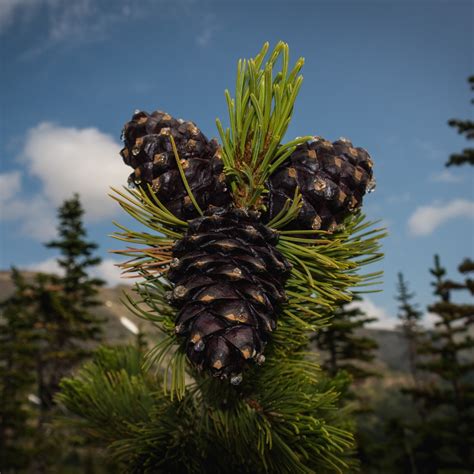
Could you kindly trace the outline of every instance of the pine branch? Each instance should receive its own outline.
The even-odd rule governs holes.
[[[188,223],[174,216],[158,198],[150,185],[124,191],[114,190],[113,197],[127,213],[149,230],[137,232],[120,225],[113,237],[128,244],[126,249],[115,251],[129,259],[121,265],[124,275],[140,278],[135,287],[137,298],[125,297],[124,302],[132,312],[156,325],[164,334],[136,366],[133,353],[103,352],[76,377],[64,382],[63,404],[82,418],[90,434],[106,441],[110,450],[129,472],[273,472],[280,473],[343,472],[352,468],[347,458],[353,447],[344,410],[339,410],[338,392],[344,384],[327,380],[306,350],[311,334],[328,324],[329,314],[342,301],[351,301],[352,292],[377,283],[380,272],[359,274],[361,268],[382,258],[379,241],[386,234],[358,214],[352,214],[334,232],[309,230],[284,230],[300,213],[303,198],[298,188],[269,224],[248,210],[265,211],[264,198],[269,177],[297,147],[312,137],[301,137],[282,145],[302,81],[301,57],[290,71],[288,46],[280,41],[265,63],[268,43],[254,59],[239,61],[234,99],[226,92],[230,126],[225,130],[218,119],[217,125],[222,141],[222,161],[237,209],[200,208],[192,190],[200,189],[196,182],[188,181],[180,155],[187,146],[178,150],[173,135],[165,128],[160,140],[169,136],[174,158],[172,171],[200,216]],[[251,337],[241,336],[244,341],[259,340],[249,348],[226,342],[235,328],[242,334],[244,316],[258,320],[251,328]],[[216,360],[203,366],[222,378],[230,377],[231,385],[199,370],[203,347],[215,352]],[[203,336],[193,324],[207,311],[218,328]],[[234,352],[239,364],[229,365],[211,344],[212,340]],[[254,263],[228,270],[226,256],[238,267],[237,250]],[[255,267],[260,274],[251,289],[242,278]],[[211,265],[209,273],[200,267],[192,270],[186,259],[193,251],[196,265]],[[213,304],[231,301],[231,311],[219,315]],[[137,415],[129,412],[135,396],[140,402]],[[133,124],[139,126],[149,115],[136,115]],[[186,317],[197,331],[192,341]],[[280,268],[278,278],[272,281],[272,266]],[[253,251],[248,255],[239,247],[248,244]],[[249,317],[238,307],[249,307]],[[227,226],[242,238],[227,233]],[[278,328],[274,329],[275,320],[279,309]],[[278,61],[281,71],[273,74]],[[259,291],[268,283],[268,292]],[[118,410],[121,415],[109,422]],[[176,308],[182,312],[176,321]],[[187,353],[194,364],[187,364]],[[220,274],[226,283],[219,285]],[[245,377],[240,373],[246,363]]]
[[[290,122],[295,100],[302,83],[302,77],[299,73],[304,63],[303,58],[299,58],[292,71],[288,72],[289,52],[287,43],[279,42],[264,65],[263,61],[269,49],[268,42],[254,59],[238,61],[235,99],[231,98],[229,91],[225,92],[228,109],[230,128],[224,129],[219,118],[216,122],[223,146],[223,158],[226,173],[229,177],[237,206],[247,208],[261,208],[263,204],[261,198],[266,191],[265,183],[269,176],[280,163],[285,160],[298,145],[307,141],[312,137],[300,137],[282,145],[281,143]],[[281,69],[274,78],[273,70],[279,58],[281,61]]]
[[[210,469],[217,473],[233,472],[252,473],[274,472],[278,473],[345,472],[349,465],[343,454],[354,444],[351,435],[343,429],[344,422],[340,412],[334,409],[338,397],[334,386],[325,381],[321,383],[317,365],[302,353],[280,361],[276,359],[260,369],[262,376],[249,378],[237,391],[230,386],[208,377],[198,377],[196,383],[192,384],[181,402],[177,403],[164,396],[161,390],[162,378],[151,377],[144,372],[139,352],[131,348],[103,349],[75,377],[62,381],[63,392],[58,399],[79,418],[77,422],[91,437],[103,441],[111,454],[122,463],[127,472],[178,472],[205,473]],[[276,376],[281,383],[274,384]]]

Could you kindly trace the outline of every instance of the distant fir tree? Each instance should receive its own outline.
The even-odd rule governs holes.
[[[32,434],[32,428],[29,422],[31,415],[28,405],[28,394],[37,392],[34,387],[36,362],[37,342],[37,337],[34,326],[34,315],[30,310],[32,298],[31,289],[22,276],[16,269],[12,269],[11,277],[14,287],[13,294],[0,304],[0,457],[0,469],[2,473],[14,472],[26,468],[32,455],[32,444],[29,440]]]
[[[60,277],[43,275],[39,275],[36,282],[38,309],[38,315],[44,328],[43,337],[43,350],[39,357],[41,365],[39,372],[40,396],[43,408],[48,411],[54,404],[53,397],[58,390],[60,380],[69,373],[74,366],[90,354],[91,344],[101,340],[102,321],[91,309],[102,304],[97,298],[98,290],[104,283],[101,279],[91,277],[88,273],[90,269],[100,263],[101,259],[93,254],[98,245],[87,240],[87,234],[82,221],[84,212],[77,194],[65,201],[58,211],[58,238],[46,244],[47,247],[59,250],[60,255],[57,261],[64,274]]]
[[[418,363],[418,345],[422,332],[420,325],[423,314],[418,308],[416,304],[412,301],[416,294],[409,291],[408,285],[402,273],[398,273],[397,292],[395,299],[399,302],[397,316],[400,321],[403,333],[407,342],[408,350],[408,356],[410,371],[414,386],[418,385],[419,381],[419,372],[417,367]]]
[[[397,316],[400,322],[399,326],[405,339],[407,350],[404,355],[408,361],[412,382],[408,387],[404,386],[400,389],[394,387],[397,392],[390,394],[387,398],[391,397],[391,404],[395,399],[401,408],[392,406],[382,416],[383,421],[381,425],[382,433],[378,433],[370,439],[372,447],[375,447],[367,458],[367,464],[373,467],[369,472],[388,472],[418,474],[414,451],[419,441],[417,434],[418,428],[424,415],[423,407],[419,400],[415,403],[410,396],[414,387],[418,389],[422,386],[421,372],[418,366],[420,362],[419,345],[425,336],[425,331],[420,324],[423,314],[418,308],[417,304],[413,302],[415,295],[410,289],[402,273],[398,273],[395,298],[398,303]]]
[[[339,401],[339,409],[347,410],[351,415],[355,415],[350,429],[354,432],[357,445],[357,456],[360,469],[364,470],[369,464],[369,458],[377,445],[366,425],[367,420],[371,418],[372,407],[363,398],[359,397],[355,387],[369,377],[378,375],[376,371],[369,368],[375,357],[374,351],[378,348],[376,341],[357,332],[369,323],[377,320],[377,318],[369,317],[360,307],[343,301],[333,314],[329,321],[330,325],[323,328],[314,336],[318,349],[322,351],[321,364],[330,380],[338,381],[337,388],[341,395]],[[356,295],[352,301],[358,302],[362,299]]]
[[[469,147],[459,152],[461,153],[452,154],[445,166],[457,166],[466,164],[474,165],[474,148]],[[449,126],[456,128],[459,134],[464,135],[467,140],[474,140],[474,121],[468,119],[466,120],[452,119],[448,121]],[[474,90],[474,75],[468,78],[471,90]],[[474,98],[470,102],[474,104]]]
[[[376,373],[366,367],[375,359],[374,351],[378,348],[376,341],[369,337],[360,335],[357,331],[363,328],[369,323],[377,320],[377,318],[368,317],[360,307],[344,302],[339,307],[334,313],[330,320],[330,325],[322,329],[314,336],[318,349],[323,351],[322,367],[330,376],[334,376],[341,370],[345,370],[352,378],[356,383]],[[356,296],[353,301],[361,301],[361,298]]]
[[[83,212],[77,194],[72,199],[66,200],[59,210],[58,238],[46,245],[59,250],[58,264],[63,270],[62,276],[39,273],[26,281],[18,271],[12,270],[13,294],[1,304],[0,337],[0,472],[25,472],[46,473],[62,462],[61,458],[68,450],[66,439],[57,429],[53,429],[52,421],[56,410],[54,400],[61,379],[70,373],[76,365],[89,355],[93,346],[101,337],[101,321],[92,311],[95,306],[101,304],[97,298],[98,288],[104,283],[100,280],[89,276],[88,271],[101,261],[93,255],[97,245],[88,241],[82,221]],[[39,397],[39,409],[33,411],[27,408],[29,394]]]
[[[53,400],[60,378],[65,375],[65,368],[69,365],[68,336],[71,319],[63,292],[63,288],[60,282],[60,278],[54,275],[39,273],[35,275],[31,286],[32,300],[31,309],[35,315],[35,328],[38,339],[38,346],[36,354],[36,380],[38,388],[38,396],[40,400],[40,412],[38,426],[42,426],[54,404]]]
[[[415,453],[418,473],[471,472],[474,464],[474,361],[473,357],[474,341],[471,336],[474,325],[474,305],[454,302],[452,296],[453,292],[466,290],[473,294],[473,284],[471,278],[466,278],[464,282],[455,282],[446,278],[446,270],[441,266],[439,257],[435,255],[434,266],[430,271],[434,278],[433,287],[438,300],[427,309],[437,317],[434,328],[427,339],[419,345],[419,352],[423,357],[423,361],[417,366],[431,376],[431,382],[415,388],[411,391],[416,400],[422,401],[427,415],[417,431],[420,440]],[[459,268],[465,274],[474,271],[474,263],[470,260],[465,260]]]
[[[341,302],[340,306],[336,309],[329,321],[330,325],[323,328],[314,336],[318,349],[322,352],[321,365],[330,380],[337,381],[337,389],[341,395],[339,401],[339,409],[347,410],[351,414],[356,415],[352,422],[350,429],[354,432],[358,448],[358,459],[364,466],[366,463],[367,447],[371,440],[365,431],[360,429],[365,417],[371,411],[371,407],[367,405],[366,401],[357,396],[354,386],[371,376],[378,375],[375,371],[368,368],[370,363],[374,360],[375,356],[374,352],[378,346],[374,339],[357,334],[358,330],[365,327],[365,325],[376,320],[376,318],[368,317],[361,308],[346,302]],[[361,297],[355,296],[353,301],[361,301]]]

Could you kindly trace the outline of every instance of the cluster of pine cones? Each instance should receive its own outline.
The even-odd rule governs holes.
[[[279,308],[285,301],[284,286],[292,266],[276,248],[278,233],[265,225],[280,213],[288,199],[293,200],[297,186],[302,196],[302,207],[297,217],[285,229],[325,231],[334,232],[349,214],[361,207],[363,195],[374,188],[371,157],[363,148],[354,148],[350,141],[342,138],[333,143],[318,137],[297,147],[287,160],[272,174],[267,184],[266,209],[263,213],[236,208],[226,178],[218,141],[207,139],[194,123],[175,119],[161,110],[150,114],[140,111],[135,113],[123,130],[124,147],[121,153],[124,162],[134,169],[128,180],[131,184],[149,190],[149,186],[164,206],[180,219],[188,222],[188,230],[184,237],[175,243],[168,279],[175,284],[170,302],[177,308],[176,332],[183,337],[188,357],[196,367],[210,371],[215,376],[229,378],[234,385],[240,383],[245,365],[252,359],[258,364],[264,363],[263,351],[276,324]],[[175,141],[181,165],[191,190],[204,216],[198,213],[184,186],[172,147],[170,134]]]

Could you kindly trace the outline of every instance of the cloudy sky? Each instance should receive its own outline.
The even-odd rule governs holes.
[[[473,3],[469,1],[294,1],[290,2],[244,1],[211,2],[202,0],[155,1],[109,0],[0,0],[1,120],[0,210],[1,214],[1,269],[13,264],[25,268],[53,269],[55,255],[41,245],[55,234],[55,208],[75,191],[80,193],[87,212],[88,235],[99,243],[104,262],[97,272],[113,283],[118,280],[113,258],[106,251],[119,245],[107,236],[113,231],[112,220],[130,223],[107,195],[108,186],[124,184],[129,173],[119,157],[121,127],[136,109],[163,109],[175,116],[195,121],[208,136],[216,136],[215,117],[225,118],[224,88],[233,88],[237,58],[253,56],[266,40],[273,44],[281,39],[289,43],[293,58],[305,56],[304,81],[288,136],[321,135],[333,140],[343,135],[369,150],[376,164],[377,190],[366,198],[365,210],[371,219],[381,219],[391,232],[384,244],[386,258],[380,266],[385,272],[383,293],[371,295],[364,307],[382,319],[381,325],[391,325],[395,314],[394,291],[397,271],[404,272],[423,307],[431,300],[428,269],[437,251],[453,276],[461,259],[473,253],[473,170],[467,168],[447,169],[443,165],[450,153],[463,149],[465,141],[446,125],[449,118],[473,116],[466,79],[473,71]]]

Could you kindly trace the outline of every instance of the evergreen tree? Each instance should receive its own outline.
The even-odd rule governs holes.
[[[375,357],[374,352],[378,346],[375,340],[358,332],[377,318],[368,317],[360,307],[347,302],[340,302],[340,305],[329,319],[328,324],[316,333],[313,337],[322,358],[322,367],[330,380],[340,380],[338,389],[341,394],[339,401],[339,409],[344,409],[354,417],[351,424],[347,426],[355,436],[357,447],[357,457],[364,470],[368,466],[369,456],[375,444],[365,426],[368,417],[370,417],[371,408],[365,400],[358,396],[357,385],[369,377],[377,375],[375,371],[368,368]],[[357,302],[363,301],[357,294],[352,301]]]
[[[58,239],[46,245],[60,250],[58,262],[63,271],[62,276],[37,273],[27,283],[18,271],[12,270],[13,295],[2,303],[0,362],[0,443],[1,465],[3,469],[24,468],[36,473],[48,472],[64,453],[64,439],[52,429],[52,420],[55,413],[54,400],[61,378],[69,374],[76,365],[90,354],[93,344],[100,340],[101,330],[101,320],[91,310],[100,303],[96,298],[99,287],[103,284],[101,280],[89,277],[88,270],[101,261],[92,255],[97,245],[86,240],[86,233],[82,223],[83,212],[77,195],[70,200],[66,200],[59,210]],[[34,412],[27,410],[27,397],[30,393],[39,398],[39,409]]]
[[[452,154],[445,166],[457,166],[461,165],[466,164],[474,165],[474,149],[469,147],[461,151],[460,153]],[[474,121],[468,119],[466,120],[452,119],[448,121],[449,126],[453,127],[457,129],[459,134],[464,135],[467,140],[474,140]],[[474,90],[474,76],[470,76],[468,80],[471,90]],[[474,99],[472,99],[470,103],[474,103]]]
[[[472,293],[472,279],[466,278],[464,282],[456,282],[446,278],[446,270],[441,266],[439,258],[436,254],[433,267],[430,271],[434,278],[433,287],[438,300],[427,309],[437,317],[434,329],[430,332],[428,338],[420,343],[418,351],[424,359],[417,365],[430,377],[430,381],[411,390],[415,399],[423,404],[426,415],[418,430],[420,441],[416,448],[417,468],[419,473],[446,472],[470,472],[474,461],[474,386],[473,382],[474,366],[473,357],[474,341],[471,336],[474,323],[474,305],[454,302],[453,295],[454,291],[468,290]],[[473,272],[474,266],[470,260],[466,260],[459,268],[463,273]]]
[[[358,268],[381,258],[379,251],[380,230],[370,228],[358,210],[365,191],[373,188],[372,163],[366,151],[344,140],[333,143],[307,136],[282,144],[301,82],[302,59],[290,70],[287,44],[280,42],[265,63],[268,43],[254,59],[239,61],[235,100],[226,92],[231,127],[225,131],[218,120],[222,148],[214,140],[208,141],[193,123],[176,120],[162,112],[137,112],[125,127],[122,157],[135,170],[129,178],[133,188],[115,193],[115,198],[126,211],[151,230],[144,232],[131,231],[121,226],[116,238],[134,245],[121,253],[131,257],[122,268],[144,278],[136,287],[137,299],[128,298],[128,306],[137,314],[159,326],[164,335],[144,358],[139,349],[102,351],[74,377],[64,380],[61,399],[67,408],[80,417],[80,422],[130,472],[300,473],[353,471],[351,459],[354,447],[346,410],[339,409],[338,394],[345,382],[326,379],[307,350],[311,335],[323,326],[326,313],[351,296],[351,289],[379,275],[359,275]],[[272,73],[278,63],[282,71]]]
[[[34,315],[31,311],[32,293],[30,287],[22,276],[16,269],[12,269],[11,277],[14,287],[13,294],[1,304],[0,327],[0,470],[5,473],[14,472],[27,466],[33,451],[31,442],[32,428],[28,422],[31,415],[28,405],[28,395],[36,392],[34,384],[35,376],[37,345],[37,337],[34,326],[35,321]]]
[[[70,199],[65,201],[58,211],[58,238],[46,244],[47,247],[59,250],[60,255],[57,261],[64,274],[59,277],[38,274],[36,282],[38,317],[44,330],[42,334],[43,347],[39,359],[39,371],[40,397],[44,410],[49,410],[54,404],[53,397],[58,390],[61,378],[70,373],[71,369],[90,353],[91,345],[101,339],[101,327],[102,321],[91,309],[101,304],[97,297],[99,287],[105,284],[101,279],[90,277],[88,270],[102,262],[100,258],[93,255],[98,245],[87,240],[87,235],[82,220],[84,213],[77,194]]]
[[[378,346],[374,339],[360,334],[359,330],[377,319],[372,317],[368,317],[360,307],[347,302],[342,302],[331,317],[328,326],[323,328],[314,336],[318,349],[324,352],[322,366],[327,373],[333,377],[341,370],[348,372],[356,383],[376,373],[366,367],[376,358],[374,352]],[[363,300],[357,296],[352,301],[359,302]]]
[[[420,362],[419,345],[425,334],[420,324],[422,313],[413,301],[415,294],[410,291],[407,283],[402,273],[398,273],[397,292],[395,297],[399,304],[397,314],[407,347],[406,357],[408,361],[412,382],[408,388],[404,386],[400,389],[396,387],[390,387],[386,396],[390,401],[385,403],[385,412],[380,413],[376,424],[380,432],[369,440],[372,451],[367,458],[367,463],[374,468],[371,472],[386,472],[418,474],[415,459],[415,447],[419,441],[418,433],[423,413],[423,408],[419,403],[415,404],[410,396],[413,387],[418,388],[422,386],[420,378],[421,373],[418,367]],[[397,402],[398,406],[391,406],[387,411],[387,404]]]
[[[398,279],[396,299],[399,303],[397,315],[401,323],[401,327],[408,345],[408,358],[411,376],[414,385],[418,385],[418,357],[417,350],[420,336],[422,329],[419,324],[422,318],[423,314],[412,301],[416,294],[409,291],[408,285],[402,273],[398,273]]]

